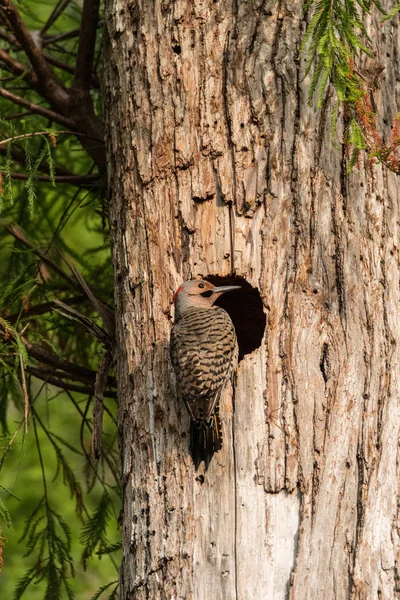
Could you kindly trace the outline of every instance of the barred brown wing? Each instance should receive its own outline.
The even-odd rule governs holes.
[[[236,336],[233,324],[228,314],[222,309],[217,307],[212,309],[203,309],[195,308],[188,310],[174,326],[171,333],[171,357],[176,376],[179,389],[188,407],[190,416],[195,420],[209,418],[213,413],[221,392],[237,363],[237,347]]]

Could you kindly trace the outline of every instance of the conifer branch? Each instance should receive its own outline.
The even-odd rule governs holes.
[[[63,197],[44,187],[40,202],[35,203],[35,224],[25,220],[24,228],[33,229],[34,243],[18,227],[8,226],[8,231],[15,239],[12,247],[4,252],[4,269],[8,279],[0,293],[4,314],[12,313],[7,321],[0,316],[0,340],[2,347],[0,389],[4,408],[13,395],[13,379],[21,381],[26,413],[18,428],[21,438],[29,401],[42,472],[44,496],[29,516],[23,537],[26,548],[34,560],[16,587],[15,599],[29,595],[28,587],[34,583],[44,583],[44,594],[53,600],[74,596],[68,579],[74,574],[68,525],[51,505],[53,490],[48,477],[53,475],[53,463],[47,463],[49,442],[55,451],[57,462],[56,473],[74,496],[79,514],[83,506],[83,490],[75,476],[76,462],[69,463],[68,451],[83,457],[70,438],[63,439],[44,424],[35,410],[35,400],[40,394],[51,410],[59,410],[50,399],[70,397],[82,418],[82,446],[88,461],[84,467],[89,492],[97,481],[104,489],[116,491],[119,484],[117,457],[114,450],[115,436],[102,436],[105,450],[97,463],[92,462],[84,448],[92,422],[88,412],[93,397],[116,399],[115,378],[108,374],[104,362],[97,373],[100,345],[94,334],[110,349],[112,344],[110,333],[97,326],[98,317],[92,318],[95,310],[101,309],[103,319],[112,323],[113,319],[106,304],[96,298],[80,274],[72,275],[70,268],[42,247],[47,236],[59,236],[60,247],[80,264],[90,267],[93,256],[102,256],[101,242],[95,241],[86,251],[86,240],[83,248],[60,233],[78,207],[83,215],[90,215],[97,234],[104,236],[97,209],[102,208],[107,215],[103,196],[96,198],[92,192],[76,191],[70,186]],[[86,33],[79,28],[73,31],[63,32],[66,20],[58,21],[62,33],[49,34],[70,0],[55,0],[55,9],[39,31],[29,32],[34,7],[28,3],[19,14],[17,0],[0,0],[0,38],[4,41],[0,50],[0,67],[5,84],[1,83],[0,96],[5,109],[0,125],[0,188],[3,181],[7,219],[15,220],[22,211],[26,217],[26,200],[11,190],[26,191],[31,207],[38,192],[37,181],[99,187],[104,175],[94,173],[93,159],[99,168],[106,166],[102,122],[96,114],[88,87],[99,87],[99,79],[93,72],[96,24],[88,18]],[[97,543],[96,548],[86,547],[85,559],[106,545],[106,527],[109,519],[104,519],[102,529],[93,529]],[[76,157],[77,142],[64,137],[57,143],[58,135],[75,135],[89,155]],[[80,70],[69,59],[75,57],[75,37],[80,34]],[[101,406],[115,424],[115,403],[107,401]],[[38,115],[55,124],[54,129],[37,129]],[[107,295],[109,270],[107,266],[102,281],[93,280]],[[75,343],[76,323],[89,330],[93,336],[84,335]],[[90,175],[73,174],[77,158],[83,162],[79,170]],[[87,410],[83,413],[79,405],[82,401],[82,393],[87,397]],[[0,424],[6,428],[6,408],[0,412]],[[84,303],[83,315],[69,307]],[[67,86],[71,80],[79,84],[79,76],[82,85],[69,90]],[[67,322],[55,313],[55,308],[74,322]],[[57,295],[63,303],[45,302]],[[86,1],[86,8],[98,4],[98,0]],[[109,508],[116,520],[118,511],[109,503]],[[16,185],[13,179],[24,180],[27,185]],[[101,440],[100,428],[96,424],[95,432]],[[61,46],[56,45],[63,40],[73,40]],[[48,394],[50,386],[54,386],[50,398]],[[63,54],[50,55],[53,50]],[[10,447],[16,438],[15,431]],[[35,118],[24,119],[29,114]],[[23,24],[25,11],[28,16]]]
[[[92,75],[93,63],[95,48],[100,1],[98,0],[84,0],[83,4],[81,25],[75,75],[73,84],[73,88],[80,90],[88,94]]]
[[[53,374],[47,370],[27,365],[25,370],[35,377],[47,383],[68,391],[79,393],[86,395],[94,396],[94,387],[86,386],[80,386],[73,383],[66,382],[60,377],[60,373],[56,372]],[[116,398],[117,396],[116,392],[107,390],[104,393],[104,397],[112,398]]]
[[[108,348],[112,350],[112,340],[108,333],[101,327],[97,325],[94,321],[72,308],[65,305],[59,300],[55,299],[54,301],[58,308],[54,311],[66,318],[76,322]]]
[[[65,32],[53,35],[46,36],[43,41],[43,46],[45,46],[58,42],[63,41],[74,38],[74,37],[78,37],[80,33],[80,28],[75,29],[68,32]]]
[[[33,74],[31,70],[27,66],[13,58],[12,59],[7,52],[0,48],[0,62],[7,66],[11,73],[17,76],[21,76],[22,74],[24,80],[34,87],[37,83],[37,78]]]
[[[41,51],[36,44],[29,30],[25,24],[15,6],[11,0],[0,0],[0,7],[8,21],[16,38],[25,52],[32,66],[45,95],[53,105],[59,108],[64,107],[68,99],[68,94],[58,83],[43,56]]]
[[[114,311],[110,309],[108,305],[107,305],[96,297],[88,285],[80,272],[72,264],[70,267],[80,285],[82,289],[86,294],[92,305],[96,310],[100,316],[107,332],[112,340],[115,336],[115,318]]]
[[[42,36],[56,21],[61,15],[65,9],[72,0],[59,0],[59,1],[48,18],[46,22],[42,28],[41,31]]]
[[[55,175],[53,179],[51,176],[39,175],[35,176],[35,180],[39,182],[47,182],[64,183],[69,184],[76,185],[80,187],[93,187],[97,186],[102,177],[102,176],[98,174],[80,175],[75,175],[72,174],[68,175]],[[11,179],[20,180],[29,180],[29,175],[22,173],[11,172]]]
[[[7,317],[8,322],[12,325],[14,325],[21,319],[25,319],[29,317],[41,315],[52,312],[56,306],[53,302],[47,302],[42,304],[32,306],[28,308],[23,308],[17,313],[15,313]],[[85,295],[68,298],[63,300],[64,304],[69,305],[79,304],[87,301],[87,297]]]
[[[33,86],[37,85],[38,80],[32,70],[22,63],[10,57],[10,55],[4,50],[0,49],[0,62],[2,62],[17,76],[25,73],[24,78],[27,81]],[[67,63],[53,56],[47,52],[42,51],[43,56],[47,62],[53,66],[73,75],[74,75],[76,71],[74,67]],[[0,29],[0,39],[4,40],[17,49],[21,49],[21,46],[14,36],[7,33]],[[92,86],[98,89],[100,88],[100,81],[98,76],[94,73],[92,73],[90,82]]]
[[[29,356],[40,362],[61,370],[75,377],[79,377],[81,381],[85,382],[91,385],[96,383],[97,373],[91,369],[76,364],[61,358],[39,346],[30,343],[26,339],[22,338]],[[114,387],[116,386],[116,382],[115,378],[111,376],[106,376],[105,385]]]
[[[61,167],[57,166],[57,175],[52,176],[47,161],[42,160],[37,167],[38,171],[47,175],[37,175],[36,180],[40,182],[46,182],[65,183],[82,187],[93,187],[98,185],[103,175],[98,174],[76,175]],[[13,162],[16,162],[23,166],[26,164],[26,153],[20,148],[10,147],[12,141],[16,139],[21,139],[43,135],[48,136],[49,132],[35,132],[31,134],[26,134],[19,136],[15,136],[6,140],[0,141],[0,155],[8,157],[9,153]],[[10,171],[7,175],[12,179],[19,180],[27,180],[28,176],[26,173],[15,173]],[[61,132],[57,132],[58,136]]]
[[[48,63],[64,71],[73,75],[76,73],[76,69],[72,66],[54,57],[50,54],[46,52],[42,52],[44,57]],[[97,74],[91,72],[90,77],[90,85],[95,88],[100,90],[100,80]]]
[[[19,358],[22,385],[25,401],[25,430],[27,430],[29,399],[25,376],[25,371],[29,372],[40,379],[56,385],[55,381],[62,382],[66,388],[77,392],[77,387],[64,381],[65,379],[80,382],[86,384],[86,393],[92,394],[97,391],[97,396],[116,397],[116,392],[106,387],[116,387],[116,381],[114,377],[107,375],[111,364],[111,354],[107,352],[107,362],[103,360],[99,371],[101,375],[100,380],[98,373],[86,367],[81,366],[59,357],[53,353],[37,345],[31,343],[4,322],[0,321],[0,326],[4,334],[4,338],[16,344],[20,350],[17,354]],[[38,367],[26,366],[27,355],[42,364]],[[79,392],[84,388],[79,387]]]
[[[25,371],[24,361],[20,352],[19,354],[19,358],[21,373],[21,381],[24,398],[24,413],[25,433],[27,433],[28,429],[29,407],[30,402],[29,401],[29,396],[26,382]]]
[[[23,245],[31,250],[37,256],[48,266],[55,272],[71,285],[71,287],[77,289],[81,291],[79,284],[62,269],[44,253],[37,249],[28,241],[26,237],[18,227],[13,225],[4,225],[5,229],[14,237],[23,244]]]
[[[92,139],[91,136],[87,135],[87,134],[74,131],[58,131],[54,132],[50,131],[34,131],[36,132],[24,133],[26,134],[15,135],[6,139],[0,141],[0,147],[8,144],[15,141],[22,140],[28,138],[40,136],[65,135],[70,135]],[[67,172],[64,174],[68,174]]]
[[[65,117],[60,114],[53,111],[49,109],[39,106],[21,97],[10,92],[4,88],[0,88],[0,96],[1,96],[10,101],[29,110],[65,127],[72,129],[76,126],[73,120]]]
[[[367,150],[370,162],[380,162],[397,174],[400,168],[400,160],[397,155],[399,144],[397,137],[399,126],[399,118],[394,119],[391,143],[385,144],[376,129],[376,116],[372,109],[367,93],[364,77],[354,67],[354,60],[362,54],[372,57],[371,40],[363,23],[363,16],[370,13],[371,7],[375,6],[383,16],[384,21],[400,12],[399,3],[387,14],[379,0],[309,0],[306,4],[305,9],[315,6],[302,43],[301,50],[306,50],[307,58],[305,77],[314,69],[309,88],[309,103],[317,94],[317,106],[321,108],[328,85],[333,84],[337,97],[331,116],[331,135],[335,132],[339,103],[345,105],[347,125],[345,129],[343,138],[349,158],[348,165],[349,172],[357,162],[361,150]]]
[[[92,456],[93,460],[97,460],[100,458],[102,450],[103,415],[104,408],[103,399],[105,394],[108,378],[108,373],[112,363],[112,353],[108,350],[103,356],[101,362],[96,378],[94,389],[93,418],[92,451]]]
[[[89,93],[90,86],[99,87],[98,77],[92,72],[98,19],[99,0],[85,0],[83,8],[82,26],[79,30],[80,34],[76,68],[42,51],[21,18],[12,0],[0,0],[0,17],[7,29],[13,32],[15,39],[4,31],[1,36],[14,46],[23,49],[34,70],[26,69],[24,65],[3,53],[3,62],[13,74],[21,77],[49,103],[51,108],[45,108],[32,103],[0,87],[0,95],[12,102],[63,126],[88,134],[88,138],[96,140],[96,145],[83,138],[80,142],[101,170],[105,168],[104,134],[103,123],[95,113],[92,99]],[[69,91],[58,82],[49,65],[49,63],[74,75],[73,87]],[[55,19],[65,7],[66,3],[62,0],[52,15]],[[64,39],[75,36],[76,31],[64,34]],[[60,39],[60,36],[52,36],[51,40]]]
[[[304,75],[308,75],[313,65],[314,71],[309,90],[309,102],[317,91],[318,107],[321,108],[325,92],[329,84],[332,83],[336,91],[339,101],[356,101],[362,93],[362,87],[359,79],[351,68],[355,55],[362,53],[372,56],[371,50],[364,42],[364,38],[368,44],[370,40],[358,9],[368,14],[370,7],[371,1],[357,0],[310,0],[306,5],[306,9],[316,4],[312,17],[308,25],[301,47],[301,52],[307,47],[307,61]]]
[[[67,389],[66,392],[71,402],[82,419],[81,424],[81,447],[84,454],[87,460],[87,464],[89,465],[92,470],[94,475],[102,485],[104,490],[106,489],[103,481],[102,481],[92,463],[91,458],[89,454],[86,449],[83,438],[83,430],[85,425],[88,429],[91,434],[92,432],[92,427],[87,415],[88,409],[89,411],[90,399],[86,406],[85,411],[83,411],[70,392]],[[118,474],[114,468],[112,462],[109,457],[103,455],[104,459],[108,466],[117,486],[119,485],[119,481]],[[108,414],[110,414],[106,407],[105,407]]]

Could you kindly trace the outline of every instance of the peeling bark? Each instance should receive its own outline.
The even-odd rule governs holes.
[[[296,58],[305,26],[301,3],[296,1],[112,0],[106,1],[106,103],[110,206],[116,285],[120,426],[124,493],[122,599],[260,599],[392,599],[399,596],[398,554],[399,312],[399,189],[395,175],[378,167],[363,167],[347,177],[345,152],[332,145],[328,125],[333,99],[328,96],[321,111],[307,105],[309,78],[302,82],[304,59]],[[234,390],[226,389],[221,403],[225,443],[203,478],[194,472],[188,452],[189,419],[177,398],[168,349],[173,293],[181,281],[197,275],[229,275],[233,269],[261,292],[268,326],[260,347],[240,361]],[[381,121],[389,123],[400,102],[397,83],[400,79],[398,21],[380,28],[378,18],[367,25],[376,31],[377,59],[384,68],[379,88],[372,91]]]

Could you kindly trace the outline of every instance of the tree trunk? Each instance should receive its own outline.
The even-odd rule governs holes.
[[[310,79],[302,80],[305,59],[297,57],[305,26],[301,1],[110,0],[106,1],[106,103],[111,225],[115,267],[123,495],[123,562],[121,572],[122,599],[273,600],[389,599],[400,597],[398,557],[399,318],[399,194],[396,176],[386,170],[365,165],[347,177],[345,149],[333,145],[328,118],[335,99],[330,92],[320,112],[306,103]],[[268,324],[261,345],[239,363],[235,387],[227,386],[222,401],[224,448],[214,456],[207,473],[195,472],[188,452],[189,418],[177,395],[169,355],[169,337],[173,314],[172,295],[182,281],[198,275],[231,276],[232,270],[260,291]],[[375,32],[378,64],[385,68],[372,94],[382,123],[390,123],[399,100],[398,21],[381,26],[376,12],[368,25]],[[343,116],[339,115],[338,136],[343,129]]]

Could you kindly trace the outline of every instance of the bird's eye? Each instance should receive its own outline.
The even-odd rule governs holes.
[[[198,286],[200,288],[204,288],[204,284],[203,283],[199,283]]]

